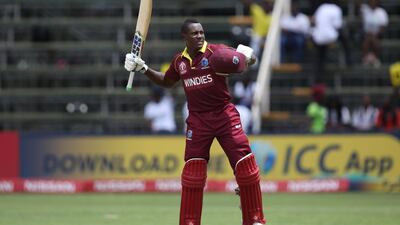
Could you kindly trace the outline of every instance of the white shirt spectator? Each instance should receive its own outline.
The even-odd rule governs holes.
[[[341,116],[341,121],[338,121],[338,116],[336,111],[334,110],[329,110],[328,113],[328,120],[332,126],[335,126],[340,124],[340,123],[344,125],[349,125],[351,122],[351,116],[350,111],[347,107],[343,106],[340,110]]]
[[[243,105],[235,105],[235,106],[239,113],[242,126],[242,128],[247,135],[250,130],[251,125],[252,123],[252,116],[251,112],[249,108]]]
[[[186,121],[189,115],[188,105],[187,100],[182,107],[182,111],[183,123],[184,124],[183,129],[183,133],[186,134],[187,130],[187,126]]]
[[[375,9],[371,8],[368,4],[362,4],[361,7],[361,11],[363,22],[363,26],[364,32],[369,33],[376,34],[379,32],[380,28],[388,25],[388,15],[386,11],[382,8],[380,7],[376,7]]]
[[[174,132],[176,131],[176,126],[174,118],[174,113],[173,100],[170,96],[166,95],[164,96],[163,96],[159,102],[151,101],[145,105],[144,112],[144,117],[149,120],[151,121],[151,127],[152,131],[157,133],[161,131]]]
[[[281,28],[285,30],[297,33],[308,34],[309,32],[310,27],[310,23],[309,19],[306,15],[302,13],[298,13],[295,17],[290,12],[289,14],[283,15],[281,19],[280,24]]]
[[[244,105],[250,108],[252,104],[253,96],[255,89],[255,82],[250,82],[246,87],[245,84],[243,82],[239,81],[234,84],[234,92],[233,90],[234,97],[238,98],[240,99],[239,103],[242,105]]]
[[[371,105],[367,106],[368,107],[361,106],[357,108],[353,111],[352,118],[352,124],[355,129],[362,131],[367,131],[373,129],[373,128],[375,124],[376,118],[378,114],[378,109]]]
[[[311,32],[312,37],[315,43],[322,45],[329,44],[335,42],[338,38],[339,34],[338,30],[342,28],[343,22],[343,18],[342,11],[340,7],[334,4],[324,3],[318,7],[314,15],[315,19],[315,26]]]

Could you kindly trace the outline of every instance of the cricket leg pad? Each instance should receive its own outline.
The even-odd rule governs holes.
[[[263,214],[262,195],[260,187],[260,176],[259,169],[256,162],[254,155],[250,153],[238,161],[235,167],[235,172],[236,180],[239,186],[240,192],[240,200],[241,204],[242,212],[243,225],[252,225],[258,223],[265,224],[266,221]]]
[[[203,198],[203,193],[206,181],[207,175],[207,162],[205,159],[195,158],[196,159],[191,159],[186,162],[182,172],[181,180],[182,188],[181,198],[180,215],[180,225],[200,225],[201,219],[202,208]]]

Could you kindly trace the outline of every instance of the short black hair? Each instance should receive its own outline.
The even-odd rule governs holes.
[[[181,33],[183,34],[188,32],[188,28],[190,24],[197,23],[201,23],[196,19],[186,19],[183,23],[181,27]]]

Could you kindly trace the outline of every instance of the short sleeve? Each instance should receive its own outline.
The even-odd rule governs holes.
[[[179,56],[177,56],[175,57],[174,58],[172,62],[171,62],[169,67],[165,73],[165,77],[166,77],[173,80],[177,81],[180,80],[180,76],[177,70],[177,58]]]
[[[381,7],[378,14],[379,16],[380,25],[383,26],[387,26],[389,21],[387,12],[383,9]]]

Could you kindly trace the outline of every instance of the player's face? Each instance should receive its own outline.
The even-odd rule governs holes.
[[[183,34],[186,45],[189,48],[187,49],[197,50],[201,49],[204,43],[205,38],[204,31],[201,24],[199,23],[193,23],[189,25],[188,30],[187,32]]]

